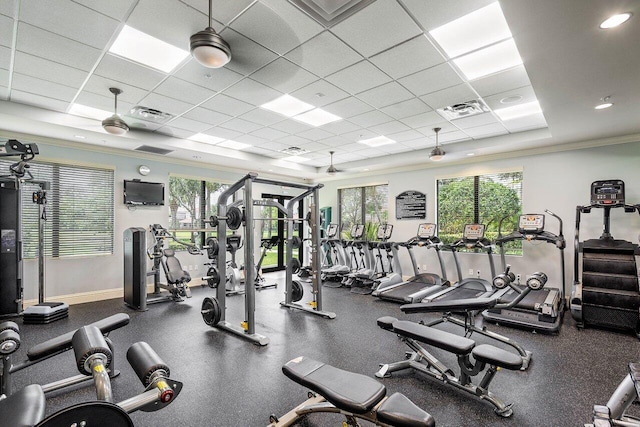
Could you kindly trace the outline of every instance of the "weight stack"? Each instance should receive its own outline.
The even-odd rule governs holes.
[[[623,330],[632,330],[640,334],[640,286],[635,256],[638,254],[638,246],[627,241],[610,239],[606,240],[592,239],[581,243],[583,253],[582,264],[582,310],[584,324]]]

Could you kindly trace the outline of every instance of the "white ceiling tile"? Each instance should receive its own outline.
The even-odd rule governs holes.
[[[434,2],[419,0],[402,0],[407,8],[423,27],[428,31],[432,30],[442,25],[485,6],[497,0],[457,0],[453,2],[448,1],[442,4],[443,7],[434,7]]]
[[[343,163],[351,161],[360,160],[362,159],[362,156],[355,151],[345,152],[337,151],[334,155],[334,166]],[[358,144],[358,148],[362,148],[362,144]]]
[[[511,132],[522,131],[527,130],[547,127],[547,124],[543,114],[541,113],[531,115],[522,117],[515,119],[504,121],[501,123]]]
[[[333,148],[340,147],[341,149],[345,146],[352,143],[350,140],[339,136],[331,136],[333,137],[326,138],[319,141],[318,142],[323,144],[329,147],[335,147]]]
[[[413,94],[396,82],[390,82],[383,85],[358,94],[357,97],[367,103],[375,107],[380,108],[400,102],[408,100],[414,97]]]
[[[218,1],[213,3],[213,17],[216,21],[226,25],[240,13],[250,5],[255,0],[234,0],[232,1]],[[208,2],[201,0],[181,0],[182,2],[187,4],[200,12],[204,15],[203,30],[206,25],[206,18],[208,14]]]
[[[0,2],[0,14],[5,15],[12,18],[16,18],[16,17],[15,13],[16,9],[15,5],[17,0],[5,0]]]
[[[359,126],[346,120],[339,120],[322,126],[322,129],[326,131],[334,134],[339,135],[354,131],[360,128]]]
[[[4,69],[1,69],[0,67],[0,86],[3,87],[7,88],[9,83],[9,71]]]
[[[204,123],[194,120],[189,119],[182,117],[177,117],[168,124],[169,127],[185,130],[191,131],[192,134],[199,133],[211,128],[211,124]]]
[[[287,118],[284,116],[261,108],[257,108],[239,116],[241,118],[263,126],[268,126],[274,123],[285,120]]]
[[[325,106],[324,105],[323,109],[329,112],[337,115],[341,117],[346,118],[352,117],[366,112],[372,111],[373,107],[365,103],[354,97],[350,97]]]
[[[181,129],[175,127],[169,126],[162,126],[153,132],[173,137],[182,139],[186,139],[194,134],[192,131]]]
[[[140,0],[129,17],[126,24],[136,29],[184,50],[189,50],[189,39],[191,35],[204,29],[207,25],[207,18],[203,14],[196,10],[179,1],[171,0]]]
[[[462,83],[462,80],[454,70],[447,62],[433,67],[402,78],[398,80],[401,84],[417,96],[424,95],[430,93]]]
[[[244,75],[248,75],[277,58],[277,55],[237,32],[230,29],[225,29],[220,33],[230,46],[232,53],[232,57],[230,61],[225,67]]]
[[[103,0],[72,0],[75,2],[81,4],[98,12],[120,21],[124,18],[126,14],[135,0],[111,0],[107,2]]]
[[[288,119],[281,122],[275,124],[271,126],[273,128],[289,134],[295,134],[307,130],[312,129],[312,127],[298,121],[292,119]]]
[[[80,87],[89,74],[87,72],[70,67],[21,52],[16,52],[15,56],[14,71],[19,73],[65,85],[75,87]]]
[[[268,142],[260,146],[264,149],[266,149],[272,152],[272,156],[276,153],[289,147],[291,145],[289,144],[276,141],[268,141]],[[284,154],[280,157],[289,156],[286,154]]]
[[[533,89],[530,85],[489,96],[483,98],[487,106],[493,110],[531,102],[536,101],[537,99]],[[503,103],[500,100],[511,97],[523,97],[519,101]]]
[[[268,127],[264,127],[264,128],[251,132],[251,134],[260,138],[268,140],[273,140],[281,138],[289,134],[275,129],[273,129]]]
[[[413,150],[409,147],[399,143],[395,143],[393,144],[388,144],[383,146],[377,147],[377,149],[384,152],[388,154],[394,154],[403,152],[412,151]]]
[[[417,98],[413,98],[402,102],[391,105],[381,108],[381,111],[396,119],[400,119],[431,111],[431,109],[423,102]]]
[[[389,137],[389,135],[395,133],[409,130],[409,127],[402,123],[398,121],[393,121],[385,123],[378,125],[369,127],[370,130],[379,134]]]
[[[40,28],[101,50],[105,48],[119,25],[118,21],[77,3],[66,0],[48,0],[45,7],[39,2],[29,1],[21,2],[20,11],[20,17],[21,21]]]
[[[429,126],[436,123],[440,122],[444,119],[437,113],[433,111],[424,113],[412,116],[401,119],[401,121],[410,127],[415,128],[425,126]]]
[[[0,45],[10,47],[13,45],[13,30],[14,20],[7,16],[0,15]]]
[[[367,129],[358,129],[358,130],[340,135],[350,141],[354,142],[375,137],[380,136],[374,132]],[[357,144],[362,148],[362,149],[367,147],[361,144]]]
[[[369,57],[411,38],[422,32],[413,20],[395,0],[378,0],[331,28],[335,34],[350,45],[364,56]]]
[[[313,141],[305,143],[299,147],[302,148],[309,152],[309,156],[315,157],[314,152],[324,151],[328,151],[330,147],[327,144],[316,141]],[[319,154],[323,156],[327,155],[325,153],[324,153]]]
[[[431,139],[424,136],[420,138],[406,141],[402,141],[402,145],[407,147],[413,150],[419,150],[431,148],[436,144]],[[426,155],[425,160],[429,158]]]
[[[165,74],[112,55],[108,54],[102,58],[94,73],[109,79],[121,82],[125,82],[133,86],[146,90],[150,90],[166,77]]]
[[[444,143],[449,142],[460,141],[470,139],[470,137],[463,132],[461,131],[455,131],[453,132],[443,133],[438,136],[439,143]]]
[[[443,63],[445,59],[424,35],[420,35],[412,39],[370,58],[370,61],[389,75],[397,79],[427,68]]]
[[[155,93],[151,93],[142,100],[140,101],[141,105],[174,115],[181,115],[192,107],[190,104],[162,95]]]
[[[0,86],[0,99],[4,100],[8,100],[9,96],[9,91],[8,87],[2,86]]]
[[[419,132],[425,136],[430,138],[434,138],[435,134],[433,130],[436,126],[437,127],[441,128],[440,134],[457,131],[460,130],[450,122],[444,121],[421,127],[415,128],[415,130]]]
[[[421,133],[412,129],[407,130],[395,133],[392,133],[385,135],[391,139],[400,142],[412,140],[425,137]]]
[[[352,94],[356,94],[388,82],[392,79],[369,62],[365,60],[344,69],[326,77],[326,80],[332,83],[338,87]]]
[[[287,59],[319,76],[324,77],[353,64],[363,59],[360,55],[328,31],[327,30],[301,45],[286,55]]]
[[[471,84],[474,89],[482,96],[484,97],[504,92],[510,90],[531,85],[528,75],[523,65],[522,65],[482,78],[474,80]]]
[[[226,121],[232,118],[231,116],[214,111],[201,107],[196,107],[184,114],[183,117],[184,117],[212,125],[217,125]]]
[[[171,76],[154,89],[154,92],[163,95],[192,104],[199,104],[214,95],[216,93],[202,87]]]
[[[231,24],[231,28],[241,33],[262,45],[282,55],[309,39],[323,30],[321,26],[297,8],[286,2],[280,1],[272,1],[267,5],[259,2],[255,3],[237,19]]]
[[[498,123],[490,124],[467,129],[464,130],[465,133],[475,139],[506,134],[508,133],[502,124]]]
[[[0,47],[0,68],[6,69],[7,71],[10,67],[11,61],[11,49],[7,47],[1,46]]]
[[[248,147],[243,150],[244,151],[251,153],[257,154],[268,157],[273,158],[274,158],[276,153],[275,151],[260,147],[252,146]]]
[[[238,132],[230,129],[223,128],[219,126],[208,130],[202,133],[207,135],[214,136],[219,138],[228,139],[232,139],[242,135],[242,132]]]
[[[12,89],[43,96],[49,98],[70,102],[75,97],[76,91],[74,88],[56,83],[55,83],[13,72]]]
[[[356,116],[352,117],[348,120],[364,128],[388,122],[394,119],[379,111],[375,110]]]
[[[362,157],[367,158],[371,158],[380,157],[386,155],[387,153],[379,148],[367,147],[366,145],[360,144],[363,148],[362,150],[355,152],[358,154]]]
[[[246,78],[223,92],[227,95],[253,105],[258,106],[273,100],[282,95],[283,94],[263,84],[248,78]]]
[[[11,90],[11,101],[44,108],[61,112],[65,112],[69,104],[68,102],[63,101],[42,96],[13,89]],[[97,120],[95,125],[99,126],[99,122]]]
[[[114,110],[114,99],[113,95],[109,93],[103,94],[98,94],[86,91],[82,91],[75,100],[75,103],[111,112]],[[124,101],[118,100],[118,114],[125,115],[130,110],[133,105]]]
[[[256,107],[245,102],[230,97],[223,94],[219,94],[202,104],[202,107],[225,114],[233,116],[237,116],[247,112]]]
[[[317,128],[311,129],[297,134],[297,136],[313,141],[318,141],[333,136],[333,134],[325,130],[323,125],[323,129]]]
[[[109,88],[115,87],[123,91],[118,96],[118,100],[134,104],[136,104],[148,94],[148,91],[126,84],[94,74],[93,74],[84,86],[83,90],[105,96],[110,96]]]
[[[450,121],[457,127],[464,130],[470,128],[494,123],[498,123],[498,120],[494,117],[492,113],[488,112],[458,119]]]
[[[263,145],[268,143],[271,142],[267,140],[262,138],[257,137],[253,135],[245,134],[246,135],[241,135],[234,138],[234,141],[255,146]]]
[[[237,82],[243,78],[243,75],[231,70],[226,67],[215,69],[211,69],[204,67],[194,59],[192,57],[188,62],[172,75],[181,79],[200,86],[216,91],[220,91]]]
[[[92,47],[21,22],[18,26],[17,50],[56,62],[62,63],[72,67],[87,71],[91,70],[101,54],[101,51]]]
[[[348,96],[348,94],[330,83],[323,80],[317,80],[317,81],[290,94],[300,100],[309,104],[319,107],[335,102]]]
[[[295,135],[289,135],[284,137],[277,140],[275,141],[277,142],[286,145],[286,148],[290,147],[299,146],[309,142],[309,140],[305,138]]]
[[[286,59],[281,57],[252,74],[251,78],[268,86],[284,93],[290,93],[317,80],[317,77],[305,70],[292,63]]]
[[[477,95],[466,82],[459,85],[448,88],[421,96],[420,99],[430,106],[433,110],[472,100],[477,99]]]
[[[261,128],[262,126],[248,121],[237,118],[233,118],[223,123],[219,127],[233,130],[239,132],[244,133],[248,133]]]

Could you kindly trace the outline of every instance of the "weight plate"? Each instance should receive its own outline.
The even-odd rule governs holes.
[[[207,271],[206,275],[207,279],[207,283],[209,287],[214,288],[218,287],[217,286],[220,282],[220,276],[217,271],[218,270],[214,267],[210,267]]]
[[[294,274],[298,274],[300,272],[301,266],[300,262],[297,258],[293,258],[291,262],[292,269],[292,273]]]
[[[207,249],[207,255],[209,259],[214,259],[216,258],[218,254],[219,248],[218,240],[216,238],[210,237],[208,238],[207,238],[205,242]]]
[[[227,226],[232,230],[237,230],[242,225],[243,217],[242,211],[237,207],[233,206],[228,209],[227,214]]]
[[[214,228],[218,226],[218,220],[217,216],[210,216],[209,221],[210,226]]]
[[[300,282],[296,280],[292,281],[292,301],[295,302],[299,301],[302,299],[304,292],[303,288]]]
[[[219,322],[221,318],[221,312],[220,305],[215,297],[210,298],[208,297],[204,299],[202,304],[201,311],[202,316],[205,323],[210,326],[216,326]]]
[[[300,248],[302,244],[302,240],[297,236],[293,236],[291,239],[292,248],[295,249],[296,249]]]

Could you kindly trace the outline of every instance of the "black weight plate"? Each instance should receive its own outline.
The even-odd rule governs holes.
[[[210,216],[209,220],[209,224],[214,228],[218,226],[218,220],[217,216]]]
[[[221,316],[221,312],[220,305],[215,297],[210,298],[208,297],[204,299],[202,304],[201,311],[202,316],[205,323],[210,326],[215,326],[219,323]]]
[[[297,236],[293,236],[291,239],[292,248],[295,249],[296,249],[300,248],[302,244],[302,240]]]
[[[220,282],[220,276],[218,273],[217,269],[214,267],[209,267],[206,274],[208,286],[215,289]]]
[[[292,301],[295,302],[299,301],[302,299],[304,292],[303,288],[300,282],[296,280],[292,281]]]
[[[243,216],[242,211],[237,207],[233,206],[228,209],[227,214],[227,226],[232,230],[237,230],[242,224]]]
[[[91,427],[95,426],[124,427],[133,427],[134,425],[128,414],[121,408],[115,404],[102,401],[94,401],[77,404],[61,410],[37,424],[37,427],[67,427],[73,425]]]
[[[297,258],[293,258],[291,262],[292,273],[294,274],[298,274],[300,271],[301,266],[300,262]]]
[[[215,258],[218,254],[219,248],[218,241],[216,238],[210,237],[208,238],[207,238],[205,242],[205,246],[207,247],[207,255],[209,259],[215,259]]]

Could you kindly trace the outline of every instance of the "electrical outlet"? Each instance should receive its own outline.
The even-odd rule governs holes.
[[[473,269],[469,269],[468,275],[471,277],[475,274],[474,273]]]
[[[521,274],[516,274],[516,282],[519,283],[520,283],[521,279]]]

